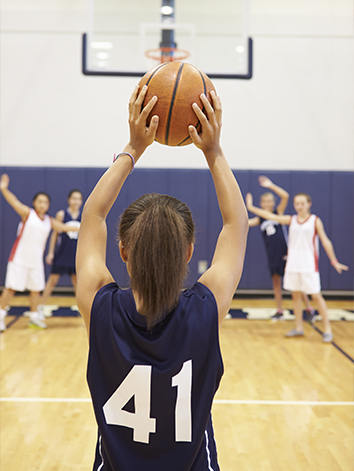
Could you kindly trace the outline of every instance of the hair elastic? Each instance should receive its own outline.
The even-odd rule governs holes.
[[[130,157],[132,161],[132,168],[129,174],[130,175],[134,170],[135,166],[135,162],[134,158],[131,154],[126,152],[122,152],[122,153],[117,154],[119,155],[114,154],[113,160],[113,164],[121,155],[126,155],[130,156]]]

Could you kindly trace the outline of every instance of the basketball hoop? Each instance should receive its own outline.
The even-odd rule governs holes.
[[[175,61],[182,61],[188,58],[190,55],[189,51],[181,49],[169,47],[162,47],[158,48],[150,49],[145,52],[145,56],[149,59],[156,61],[160,63],[165,63]]]

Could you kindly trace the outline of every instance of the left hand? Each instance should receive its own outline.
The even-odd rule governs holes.
[[[249,210],[253,205],[253,197],[251,193],[247,193],[246,196],[246,205]]]
[[[142,107],[147,90],[147,86],[144,85],[140,91],[138,86],[136,86],[131,96],[129,103],[129,117],[130,139],[129,145],[132,150],[135,151],[135,160],[137,161],[146,148],[154,142],[158,126],[159,118],[156,114],[151,119],[150,126],[147,126],[147,119],[157,101],[157,97],[153,96],[146,106],[142,110]]]

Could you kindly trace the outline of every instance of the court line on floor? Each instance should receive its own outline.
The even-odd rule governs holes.
[[[354,406],[354,402],[346,401],[298,401],[276,400],[243,400],[221,399],[215,399],[213,404],[223,404],[246,405],[290,405],[321,406]],[[91,398],[58,398],[14,397],[0,397],[0,402],[6,402],[49,403],[58,403],[62,402],[67,403],[91,403]]]
[[[346,357],[353,363],[354,363],[354,359],[348,354],[338,345],[333,341],[332,340],[331,344]],[[315,330],[322,335],[323,335],[323,333],[319,328],[312,324],[311,325],[313,328]]]
[[[22,314],[17,314],[19,315],[16,315],[14,319],[9,322],[6,326],[6,330],[8,329],[19,320],[20,317],[22,317]]]

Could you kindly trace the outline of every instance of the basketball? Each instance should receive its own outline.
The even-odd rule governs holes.
[[[201,70],[190,64],[176,61],[161,64],[156,67],[145,74],[139,83],[140,88],[147,84],[148,88],[143,105],[144,107],[155,94],[159,98],[148,118],[147,123],[149,124],[152,116],[159,115],[159,124],[155,140],[162,144],[172,146],[183,146],[192,143],[188,130],[189,125],[194,125],[199,133],[200,131],[200,124],[192,108],[194,101],[203,111],[203,105],[199,97],[203,92],[211,103],[210,91],[215,90],[212,82]]]

